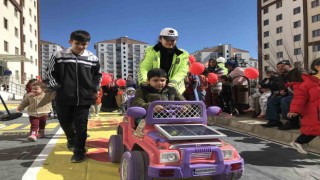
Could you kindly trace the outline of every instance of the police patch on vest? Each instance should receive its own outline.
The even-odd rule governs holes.
[[[176,64],[179,64],[180,63],[180,59],[179,58],[176,60]]]

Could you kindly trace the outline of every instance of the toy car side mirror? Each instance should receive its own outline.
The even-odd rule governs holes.
[[[220,107],[216,106],[211,106],[207,108],[207,115],[210,116],[215,116],[219,115],[222,111]]]
[[[136,118],[144,116],[146,114],[146,110],[144,108],[140,107],[131,107],[127,109],[127,115],[131,117]]]

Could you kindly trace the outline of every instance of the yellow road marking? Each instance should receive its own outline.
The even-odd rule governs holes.
[[[22,129],[30,129],[30,126],[32,125],[27,125],[27,126]]]
[[[56,128],[59,124],[60,123],[49,123],[48,126],[47,124],[45,128],[48,129],[52,129]]]
[[[23,125],[24,124],[12,124],[2,129],[3,130],[10,130],[15,129]]]
[[[90,136],[87,140],[87,145],[88,151],[87,155],[88,157],[86,161],[81,163],[70,163],[72,152],[68,151],[66,145],[66,139],[63,135],[57,142],[55,146],[44,163],[37,176],[38,180],[54,179],[57,180],[71,179],[84,180],[120,180],[118,169],[119,169],[119,164],[115,164],[110,162],[106,162],[107,150],[106,146],[106,142],[112,134],[116,134],[116,127],[108,127],[106,122],[120,122],[122,119],[121,115],[117,117],[99,117],[99,119],[94,119],[90,120],[88,126],[92,127],[87,129]],[[96,159],[96,157],[100,157]]]

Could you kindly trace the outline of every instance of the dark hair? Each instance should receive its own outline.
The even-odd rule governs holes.
[[[30,79],[26,85],[25,91],[26,89],[27,93],[30,92],[31,92],[31,87],[33,82],[34,83],[38,80],[36,79]]]
[[[154,68],[156,69],[152,69],[148,71],[147,75],[147,79],[149,80],[154,77],[163,77],[167,78],[167,74],[165,70],[164,72],[164,70],[159,68]]]
[[[215,58],[211,58],[207,61],[210,63],[210,61],[217,62]]]
[[[320,66],[320,58],[318,58],[314,60],[313,61],[311,64],[311,69],[316,75],[318,72],[318,70],[314,67],[316,66]]]
[[[73,32],[72,32],[70,36],[70,40],[75,40],[81,42],[89,42],[90,40],[90,34],[86,31],[82,30],[78,30]]]
[[[232,78],[229,76],[225,75],[221,75],[220,78],[221,79],[225,80],[227,82],[231,83],[232,82]]]

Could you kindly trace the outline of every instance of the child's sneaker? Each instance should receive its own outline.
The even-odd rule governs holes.
[[[290,145],[300,153],[303,154],[308,154],[308,153],[303,147],[303,145],[295,142],[291,142]]]
[[[33,142],[37,141],[37,136],[35,134],[31,134],[27,139],[28,141]]]
[[[39,130],[38,134],[38,138],[44,138],[45,136],[44,130]]]

